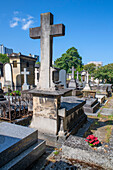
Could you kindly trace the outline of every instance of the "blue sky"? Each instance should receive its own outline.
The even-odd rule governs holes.
[[[102,61],[104,65],[109,63],[113,63],[113,0],[17,0],[5,0],[0,2],[0,44],[4,44],[4,46],[14,49],[14,52],[20,52],[27,55],[30,53],[32,54],[36,54],[40,55],[40,40],[34,40],[29,37],[29,27],[36,27],[40,26],[40,13],[51,12],[54,16],[54,24],[58,24],[62,23],[66,26],[65,37],[55,37],[53,41],[53,60],[60,57],[69,48],[73,46],[77,48],[80,55],[82,56],[84,65],[90,61]]]

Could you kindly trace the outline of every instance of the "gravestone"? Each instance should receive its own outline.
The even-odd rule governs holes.
[[[4,87],[11,88],[9,89],[13,90],[13,85],[12,72],[11,64],[7,63],[4,65]]]
[[[76,88],[76,83],[74,77],[74,71],[76,71],[76,68],[75,70],[73,65],[71,70],[70,68],[71,72],[72,70],[72,75],[71,79],[69,83],[69,86],[67,87],[72,88]]]
[[[89,75],[87,70],[87,73],[86,84],[83,90],[91,90],[89,84]]]
[[[22,86],[22,90],[27,90],[31,87],[27,84],[27,75],[29,75],[29,73],[25,67],[23,72],[20,73],[24,75],[24,84]]]
[[[61,82],[64,86],[64,88],[68,87],[66,85],[66,70],[63,70],[63,69],[59,71],[59,81],[61,81]]]
[[[0,169],[17,169],[17,170],[26,168],[32,163],[36,160],[45,152],[45,146],[46,148],[45,141],[43,141],[38,139],[38,134],[37,130],[32,129],[27,127],[22,126],[4,122],[3,122],[1,123],[0,124]]]

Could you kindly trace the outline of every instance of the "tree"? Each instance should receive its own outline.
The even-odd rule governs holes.
[[[66,72],[70,72],[70,67],[71,69],[73,65],[75,69],[80,68],[78,67],[82,68],[83,64],[82,63],[82,58],[79,54],[76,48],[74,47],[71,48],[70,48],[65,52],[67,53],[62,54],[62,56],[60,58],[56,59],[55,63],[55,67],[59,67],[58,68],[66,70]]]
[[[103,79],[101,80],[106,80],[106,83],[113,83],[113,63],[106,65],[101,67],[96,70],[95,70],[94,74],[94,78]]]
[[[9,57],[5,54],[1,54],[0,52],[0,62],[4,64],[5,63],[9,63]]]
[[[84,65],[84,69],[86,72],[87,70],[89,74],[93,75],[93,74],[96,69],[96,65],[93,63],[89,63],[91,64]]]

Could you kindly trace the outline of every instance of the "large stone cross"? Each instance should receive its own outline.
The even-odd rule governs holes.
[[[52,63],[52,55],[53,41],[53,37],[62,36],[66,35],[65,34],[65,26],[63,24],[59,24],[53,25],[53,15],[49,12],[50,13],[45,13],[41,14],[41,25],[40,27],[30,28],[30,38],[35,39],[41,39],[41,63],[40,72],[39,83],[39,87],[42,89],[50,89],[52,86],[52,75],[51,71]]]
[[[74,71],[76,71],[76,68],[75,70],[73,65],[71,70],[70,68],[71,72],[72,70],[72,75],[71,79],[74,80]]]
[[[24,85],[27,85],[27,75],[29,75],[29,73],[26,69],[25,67],[23,72],[20,73],[24,75]]]

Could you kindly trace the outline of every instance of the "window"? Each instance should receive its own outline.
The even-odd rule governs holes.
[[[15,61],[17,60],[13,61],[13,67],[16,68],[17,66],[17,61]]]
[[[28,63],[27,61],[26,66],[29,67],[29,62]]]

